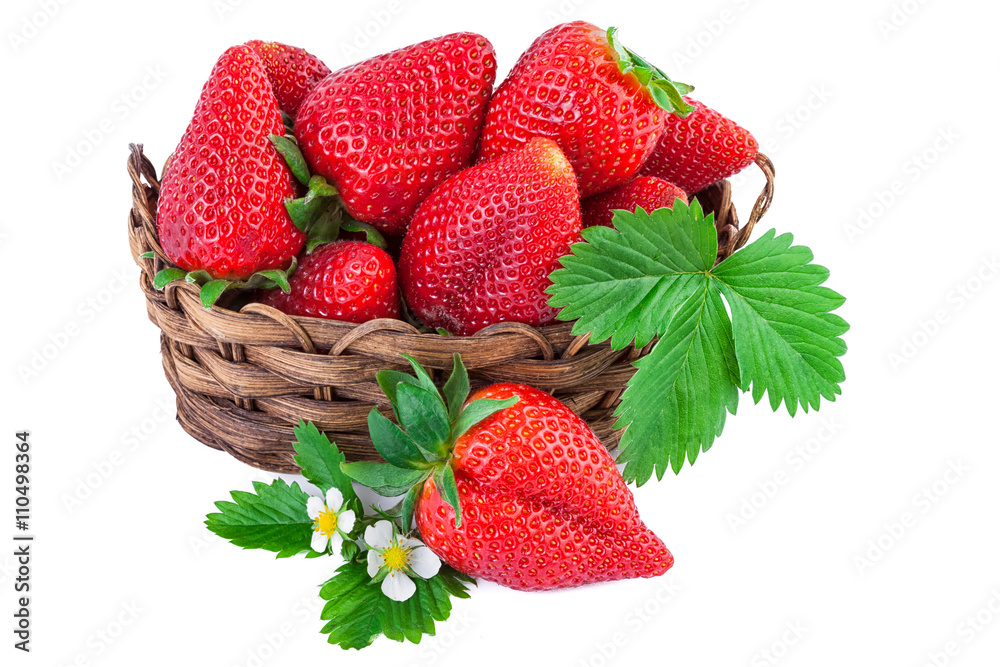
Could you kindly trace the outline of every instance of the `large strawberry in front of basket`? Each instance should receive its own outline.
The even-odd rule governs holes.
[[[495,160],[465,170],[439,185],[418,209],[404,239],[399,264],[400,283],[409,306],[428,325],[444,329],[456,335],[470,335],[492,323],[517,322],[538,326],[554,322],[557,310],[548,305],[549,274],[559,266],[559,258],[569,251],[569,245],[577,240],[581,227],[580,209],[573,169],[557,145],[549,139],[535,138],[525,146]]]
[[[349,215],[388,233],[402,233],[418,205],[434,187],[469,164],[477,143],[497,68],[493,48],[487,39],[475,33],[459,33],[433,39],[358,63],[338,71],[325,78],[304,101],[295,120],[295,136],[312,174],[334,185]]]
[[[297,196],[296,182],[283,157],[277,151],[268,136],[285,133],[281,113],[262,60],[250,46],[232,46],[219,58],[202,92],[189,125],[171,159],[163,179],[157,207],[157,225],[160,243],[167,256],[180,269],[169,269],[157,277],[158,285],[187,276],[191,280],[204,283],[203,300],[207,305],[232,283],[284,282],[284,275],[305,242],[305,234],[296,227],[285,208],[285,200]]]
[[[550,394],[526,385],[506,383],[489,386],[467,398],[470,380],[458,355],[442,397],[426,372],[411,359],[416,376],[383,370],[377,378],[390,399],[402,429],[374,409],[368,417],[373,443],[388,463],[353,463],[342,466],[350,477],[384,495],[405,494],[401,509],[404,530],[408,530],[413,516],[422,539],[430,549],[458,571],[520,590],[545,590],[620,579],[659,576],[673,565],[673,557],[660,539],[642,523],[631,494],[607,450],[583,420]]]
[[[587,197],[628,181],[636,174],[654,147],[671,112],[683,115],[690,110],[682,98],[693,87],[672,80],[619,42],[614,28],[605,31],[587,22],[577,21],[556,26],[540,36],[520,58],[505,81],[499,86],[490,104],[483,130],[477,160],[481,162],[493,159],[521,146],[533,137],[547,137],[557,142],[568,158],[578,177],[581,197]]]

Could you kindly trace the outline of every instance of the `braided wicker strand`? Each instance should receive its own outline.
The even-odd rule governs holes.
[[[589,336],[573,336],[571,322],[537,328],[517,323],[497,323],[467,338],[421,333],[403,321],[382,319],[358,325],[322,319],[289,316],[262,304],[250,303],[238,312],[218,306],[208,311],[200,305],[197,286],[176,282],[159,291],[153,287],[153,275],[170,265],[159,244],[156,227],[156,207],[160,183],[152,163],[144,156],[142,144],[132,144],[127,168],[133,185],[128,237],[132,256],[141,269],[140,286],[146,298],[148,318],[160,329],[164,374],[176,395],[177,419],[184,429],[197,440],[257,468],[280,473],[298,473],[293,457],[293,428],[300,419],[313,422],[336,443],[349,460],[378,460],[367,434],[367,415],[373,406],[391,416],[388,404],[374,377],[381,368],[408,368],[399,355],[408,353],[441,379],[451,370],[453,353],[461,353],[474,388],[498,381],[522,383],[545,388],[582,416],[610,450],[620,440],[613,413],[634,370],[632,363],[651,348],[612,350],[608,343],[589,345]],[[728,181],[719,181],[696,195],[708,213],[714,211],[719,232],[719,262],[744,244],[772,201],[774,173],[770,160],[761,154],[757,161],[767,182],[745,226],[739,227]],[[151,250],[154,258],[140,257]]]

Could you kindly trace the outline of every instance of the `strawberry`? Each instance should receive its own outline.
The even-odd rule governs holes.
[[[473,33],[456,33],[408,47],[336,71],[321,82],[304,101],[295,120],[296,139],[312,173],[334,184],[349,215],[369,223],[386,233],[402,233],[420,202],[442,181],[469,165],[477,141],[497,69],[493,47],[484,37]]]
[[[356,323],[362,323],[375,318],[396,318],[400,315],[395,267],[390,256],[381,248],[365,242],[348,240],[322,245],[312,253],[304,256],[298,268],[289,278],[290,293],[277,290],[266,291],[260,301],[290,315],[324,318]]]
[[[489,106],[477,156],[477,162],[488,161],[519,147],[532,137],[543,136],[555,140],[566,154],[578,177],[581,197],[587,197],[628,181],[636,174],[656,144],[670,111],[686,114],[687,108],[680,96],[693,88],[674,81],[617,42],[616,29],[605,31],[589,23],[579,21],[556,26],[540,36],[519,59],[505,81],[499,86]]]
[[[715,182],[736,174],[755,161],[758,150],[758,143],[748,131],[700,102],[685,97],[685,100],[694,110],[686,118],[668,117],[665,129],[652,153],[641,170],[642,175],[655,176],[676,184],[692,195]]]
[[[678,197],[687,205],[688,200],[684,190],[662,179],[654,177],[638,177],[630,181],[598,195],[589,198],[581,202],[583,227],[600,226],[613,227],[613,210],[625,210],[634,212],[639,206],[648,212],[664,207],[671,208]]]
[[[537,327],[554,321],[557,311],[547,305],[548,274],[559,265],[558,261],[578,235],[581,225],[575,177],[568,161],[553,140],[539,138],[497,160],[469,168],[439,185],[419,207],[404,239],[399,262],[400,283],[410,308],[429,326],[443,328],[457,335],[469,335],[490,324],[498,322],[523,322]]]
[[[317,84],[332,71],[318,58],[303,49],[276,42],[266,42],[259,40],[251,40],[245,44],[254,49],[263,62],[281,110],[290,117],[294,118],[304,98]]]
[[[343,469],[349,476],[381,493],[405,492],[402,508],[403,529],[409,530],[412,515],[424,544],[457,571],[521,590],[544,590],[626,578],[659,576],[673,565],[673,557],[659,538],[642,523],[631,494],[606,449],[584,421],[551,395],[529,386],[508,383],[492,385],[473,394],[466,403],[468,376],[457,354],[453,372],[441,397],[420,365],[410,359],[417,377],[384,370],[378,377],[400,419],[402,430],[376,411],[370,413],[369,424],[375,446],[386,459],[387,464],[347,464]]]
[[[260,57],[248,46],[231,47],[220,57],[204,87],[190,123],[175,152],[163,180],[158,202],[157,221],[160,243],[168,258],[185,272],[205,272],[213,279],[246,280],[257,272],[287,268],[302,247],[306,236],[294,225],[285,208],[284,199],[297,196],[295,178],[269,139],[269,135],[283,133],[282,116]]]

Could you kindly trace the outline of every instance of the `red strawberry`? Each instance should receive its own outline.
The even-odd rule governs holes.
[[[663,542],[641,522],[631,494],[606,449],[582,419],[549,394],[525,385],[497,384],[476,392],[470,399],[519,397],[517,404],[479,422],[457,440],[451,459],[462,510],[462,526],[456,527],[454,509],[444,501],[432,477],[425,482],[416,511],[417,528],[426,545],[453,568],[518,590],[540,590],[569,587],[592,582],[661,575],[673,565],[673,558]]]
[[[547,305],[548,275],[578,236],[581,226],[576,184],[571,165],[553,141],[539,138],[497,160],[464,170],[438,186],[418,209],[404,239],[399,265],[401,287],[410,306],[425,323],[461,335],[469,335],[490,324],[503,321],[523,322],[537,327],[554,321],[557,311]]]
[[[376,378],[391,401],[399,427],[374,409],[368,419],[374,446],[388,463],[355,463],[342,466],[346,474],[382,495],[404,494],[401,510],[403,532],[408,532],[413,520],[426,546],[456,570],[525,591],[570,587],[592,582],[661,575],[673,565],[672,555],[640,519],[632,495],[606,449],[584,421],[551,395],[529,386],[508,383],[492,385],[475,393],[467,402],[469,379],[460,357],[456,353],[452,375],[444,385],[443,398],[424,368],[410,358],[416,377],[385,370]]]
[[[270,134],[284,134],[281,114],[260,57],[248,46],[231,47],[220,57],[204,87],[192,119],[171,160],[160,190],[157,217],[160,244],[170,260],[186,271],[204,270],[215,279],[244,279],[261,270],[286,268],[305,242],[305,235],[297,229],[287,214],[283,200],[297,195],[295,182],[291,172],[268,138]]]
[[[598,195],[589,198],[581,202],[583,227],[600,226],[613,227],[613,210],[625,210],[634,212],[638,206],[649,212],[663,207],[671,208],[678,197],[686,204],[688,200],[684,191],[671,183],[659,178],[651,177],[638,177],[633,180]]]
[[[458,33],[431,40],[364,61],[333,73],[316,87],[301,106],[295,124],[295,136],[313,174],[322,176],[335,185],[349,214],[388,233],[403,232],[418,205],[436,185],[468,165],[476,145],[497,68],[492,46],[484,37],[473,33]]]
[[[690,86],[674,82],[640,58],[617,43],[613,29],[607,32],[589,23],[578,21],[557,26],[542,34],[520,58],[491,101],[483,129],[477,161],[490,160],[524,144],[530,137],[543,136],[555,140],[566,154],[578,177],[581,196],[587,197],[625,182],[634,176],[655,146],[670,110],[686,111],[679,95],[691,90]]]
[[[383,250],[374,245],[358,241],[339,241],[321,246],[312,253],[304,256],[298,268],[289,278],[290,294],[277,289],[267,291],[261,301],[290,315],[316,317],[358,323],[378,318],[397,318],[400,312],[395,269],[391,257]]]
[[[283,112],[294,118],[304,98],[323,78],[330,74],[330,69],[318,58],[303,49],[276,42],[266,42],[259,40],[251,40],[245,44],[254,49],[261,58],[266,69],[276,97]]]
[[[748,131],[704,104],[691,99],[684,98],[695,110],[684,119],[672,115],[668,117],[666,127],[655,148],[640,173],[665,179],[681,187],[691,195],[719,180],[727,178],[741,171],[755,160],[758,152],[758,143]]]

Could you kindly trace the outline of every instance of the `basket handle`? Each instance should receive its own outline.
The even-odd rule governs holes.
[[[756,200],[747,222],[738,232],[733,248],[733,252],[743,247],[748,240],[755,226],[768,210],[773,200],[775,185],[775,169],[772,161],[764,153],[758,153],[755,159],[755,163],[763,172],[765,179],[764,188]]]

